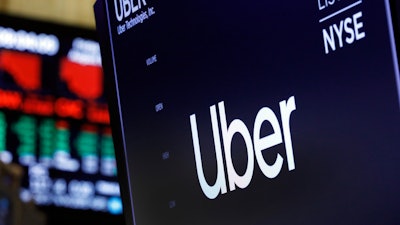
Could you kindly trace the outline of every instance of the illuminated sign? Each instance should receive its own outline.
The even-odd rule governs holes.
[[[28,51],[34,53],[45,55],[53,56],[58,53],[60,44],[59,39],[55,35],[51,34],[45,34],[43,33],[37,34],[31,31],[19,30],[15,31],[14,29],[6,27],[0,27],[0,48],[10,49],[20,51]]]
[[[60,27],[52,28],[45,25],[40,29],[32,31],[25,25],[31,23],[23,20],[22,24],[4,24],[6,20],[1,20],[0,25],[0,160],[21,164],[26,172],[26,184],[22,187],[21,198],[27,201],[32,199],[38,204],[44,206],[54,206],[85,210],[87,209],[121,215],[122,209],[117,204],[120,197],[117,175],[114,148],[110,125],[108,107],[105,101],[103,76],[99,44],[94,40],[92,35],[82,32],[82,37],[75,29]]]

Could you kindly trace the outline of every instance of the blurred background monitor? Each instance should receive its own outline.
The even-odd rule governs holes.
[[[103,75],[99,47],[93,30],[53,24],[3,15],[0,19],[0,160],[6,163],[15,163],[22,166],[24,173],[21,183],[20,196],[22,201],[34,201],[46,215],[48,224],[117,224],[122,223],[122,206],[117,178],[116,165],[107,105],[105,101]],[[2,201],[1,207],[8,202]]]

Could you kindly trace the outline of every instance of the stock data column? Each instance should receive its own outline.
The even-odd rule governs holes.
[[[173,224],[185,224],[188,216],[187,211],[191,209],[192,199],[197,178],[195,171],[194,160],[189,117],[198,101],[199,96],[206,98],[208,90],[202,88],[206,87],[196,82],[199,74],[203,74],[207,65],[202,65],[197,55],[203,47],[193,40],[197,24],[188,19],[188,12],[195,10],[184,4],[184,10],[178,11],[176,5],[170,2],[160,2],[154,5],[155,18],[144,24],[145,29],[134,34],[143,38],[143,49],[142,61],[146,63],[142,74],[150,85],[142,84],[146,87],[152,87],[146,91],[144,105],[153,111],[146,116],[146,123],[151,124],[152,130],[149,134],[141,137],[151,138],[151,144],[152,158],[142,166],[142,171],[148,171],[151,164],[156,172],[146,172],[155,176],[149,185],[156,186],[152,197],[153,203],[157,203],[155,207],[162,219],[154,219],[156,225],[161,221]],[[183,26],[188,32],[181,32]],[[157,10],[158,6],[163,10]]]
[[[147,121],[153,124],[154,130],[152,135],[146,136],[154,138],[153,150],[155,159],[153,159],[154,165],[158,172],[155,183],[158,186],[156,194],[157,198],[154,202],[158,203],[157,207],[159,211],[159,215],[165,223],[178,224],[181,219],[181,212],[186,207],[183,201],[183,191],[180,184],[186,180],[181,178],[186,169],[182,166],[185,159],[182,154],[182,150],[183,136],[180,135],[184,128],[180,121],[186,118],[181,109],[187,107],[187,102],[192,97],[183,93],[182,88],[188,84],[179,77],[190,77],[190,74],[182,72],[186,59],[180,48],[176,43],[180,43],[181,38],[178,31],[180,24],[178,17],[180,15],[173,10],[174,5],[166,2],[161,2],[153,7],[156,17],[148,25],[146,38],[148,49],[147,54],[144,55],[146,64],[145,76],[149,77],[151,83],[150,87],[154,87],[150,92],[149,96],[153,96],[147,100],[152,103],[151,107],[153,112]],[[185,151],[192,149],[183,149]],[[159,8],[163,10],[157,10]]]
[[[142,217],[139,212],[154,212],[159,217],[164,218],[164,221],[173,219],[174,212],[179,206],[177,199],[177,192],[173,187],[178,179],[177,172],[177,148],[174,144],[173,119],[174,121],[176,103],[171,94],[177,86],[174,70],[170,65],[180,63],[171,58],[173,53],[168,45],[170,38],[168,23],[170,16],[168,11],[159,11],[158,7],[165,8],[162,2],[137,0],[129,2],[115,1],[120,4],[109,4],[112,24],[114,55],[119,94],[121,105],[121,112],[126,143],[127,166],[131,181],[136,219],[136,223],[155,224],[159,220],[155,217]]]

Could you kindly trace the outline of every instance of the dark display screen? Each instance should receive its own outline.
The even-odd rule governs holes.
[[[99,46],[94,31],[61,26],[24,19],[2,16],[0,20],[0,159],[7,163],[16,163],[24,167],[24,177],[22,182],[21,199],[25,201],[32,200],[42,207],[55,207],[115,214],[122,214],[122,206],[117,178],[116,163],[107,104],[105,100],[103,76]]]
[[[132,224],[170,224],[215,225],[248,224],[253,225],[276,224],[353,224],[397,224],[400,219],[398,204],[400,197],[400,150],[400,126],[399,77],[389,1],[323,1],[201,1],[105,0],[97,2],[97,19],[106,74],[109,79],[111,114],[119,171],[124,177],[121,181],[128,222]]]

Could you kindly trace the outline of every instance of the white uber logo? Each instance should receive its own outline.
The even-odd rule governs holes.
[[[136,12],[142,8],[142,6],[146,6],[147,4],[145,0],[114,0],[114,2],[116,17],[119,22],[122,21],[123,18],[126,18],[132,14]]]
[[[275,162],[271,165],[267,165],[261,152],[284,142],[286,151],[287,162],[289,171],[296,169],[291,138],[290,121],[291,114],[296,108],[294,95],[286,101],[279,102],[281,119],[281,125],[276,115],[270,108],[264,107],[259,110],[254,121],[253,138],[246,125],[239,119],[234,119],[228,126],[226,118],[225,106],[223,101],[218,103],[218,107],[220,122],[218,124],[216,105],[210,106],[210,112],[217,164],[217,173],[216,180],[214,185],[209,185],[206,180],[204,173],[202,162],[199,140],[196,118],[195,114],[190,115],[190,119],[195,159],[197,173],[200,185],[207,198],[211,199],[215,199],[218,195],[227,193],[227,187],[225,177],[225,173],[220,136],[220,128],[221,130],[223,147],[224,151],[229,188],[230,191],[234,191],[238,187],[242,189],[246,188],[250,183],[253,175],[255,158],[263,174],[270,179],[275,178],[280,172],[282,168],[284,159],[278,152]],[[247,168],[243,175],[237,174],[231,156],[232,139],[235,134],[240,134],[245,143],[247,150]],[[260,131],[261,127],[264,122],[268,122],[273,127],[273,132],[266,136],[261,137]]]

